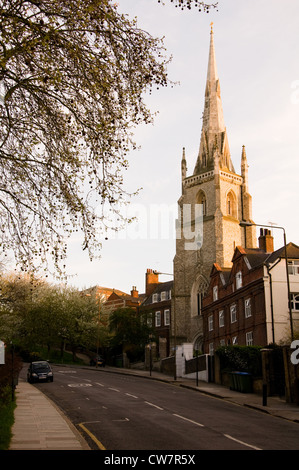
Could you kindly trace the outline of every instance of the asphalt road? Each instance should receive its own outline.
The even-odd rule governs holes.
[[[121,450],[233,450],[299,450],[299,428],[298,424],[270,416],[254,410],[239,406],[180,387],[144,378],[106,372],[100,369],[69,368],[56,366],[54,370],[54,383],[40,383],[35,385],[58,405],[82,433],[89,443],[92,449]]]

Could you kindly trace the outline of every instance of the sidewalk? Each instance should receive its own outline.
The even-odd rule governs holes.
[[[89,450],[89,447],[76,429],[72,424],[62,413],[53,402],[49,400],[46,396],[35,387],[27,382],[23,379],[19,379],[19,383],[16,389],[16,400],[17,406],[15,410],[15,421],[12,430],[13,435],[9,450]]]
[[[10,450],[89,450],[88,446],[80,434],[72,424],[52,402],[34,386],[28,383],[23,379],[19,379],[19,383],[16,389],[17,406],[15,412],[15,422],[12,429],[13,437],[11,443]],[[299,406],[287,403],[278,397],[267,397],[267,405],[263,407],[262,396],[252,393],[244,394],[216,384],[199,381],[197,387],[195,379],[175,378],[153,371],[150,375],[149,371],[107,367],[97,369],[101,373],[114,373],[134,375],[153,380],[157,380],[194,390],[241,406],[245,406],[281,418],[299,423]]]

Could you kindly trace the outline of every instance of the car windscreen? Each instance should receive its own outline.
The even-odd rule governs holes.
[[[36,364],[32,366],[33,370],[36,371],[40,372],[45,371],[45,372],[50,370],[50,369],[49,365],[45,364]]]

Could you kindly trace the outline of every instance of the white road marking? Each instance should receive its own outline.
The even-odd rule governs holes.
[[[78,383],[76,384],[68,384],[69,387],[88,387],[92,386],[91,384],[87,383]]]
[[[160,410],[162,410],[164,409],[152,403],[145,401],[145,403]]]
[[[243,445],[251,448],[257,450],[263,450],[257,447],[244,442],[245,441],[242,441],[232,437],[232,436],[225,434],[224,433],[225,438],[226,436],[227,438],[239,443]]]
[[[103,387],[104,387],[104,385],[100,383],[96,382],[95,384],[100,386]]]
[[[129,393],[125,393],[126,395],[137,399],[138,397]]]
[[[191,423],[201,427],[204,427],[204,425],[202,424],[187,418],[177,414],[172,414],[175,416]]]
[[[109,390],[116,391],[116,392],[120,392],[120,390],[114,388],[110,388],[109,386]]]

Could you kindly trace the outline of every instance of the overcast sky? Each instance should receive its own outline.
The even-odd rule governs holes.
[[[144,126],[136,131],[136,140],[141,149],[129,155],[130,167],[124,178],[129,190],[143,188],[139,195],[133,199],[130,215],[139,215],[141,224],[132,226],[120,236],[103,242],[102,258],[91,263],[75,241],[71,245],[68,263],[69,273],[76,275],[69,282],[79,288],[97,285],[119,289],[129,293],[133,284],[143,293],[146,268],[151,268],[166,273],[173,273],[173,258],[175,254],[174,221],[177,202],[181,193],[180,169],[182,148],[186,148],[188,175],[192,175],[199,148],[210,35],[210,22],[214,23],[214,39],[224,116],[232,159],[236,173],[240,173],[241,146],[245,144],[249,168],[249,190],[253,198],[253,220],[260,224],[275,223],[286,228],[287,240],[299,244],[298,218],[299,196],[298,185],[299,163],[299,4],[298,0],[281,1],[275,0],[219,0],[218,12],[214,10],[209,14],[199,13],[196,9],[181,11],[167,0],[165,7],[155,0],[118,0],[119,10],[127,13],[132,18],[137,15],[139,27],[158,37],[166,36],[164,42],[168,53],[174,57],[168,71],[170,78],[181,84],[160,90],[146,99],[152,111],[160,111],[153,125]],[[275,237],[275,248],[282,246],[282,230],[273,230]],[[163,214],[165,225],[158,221],[154,213],[164,206]],[[170,276],[162,275],[160,281],[171,280]]]

